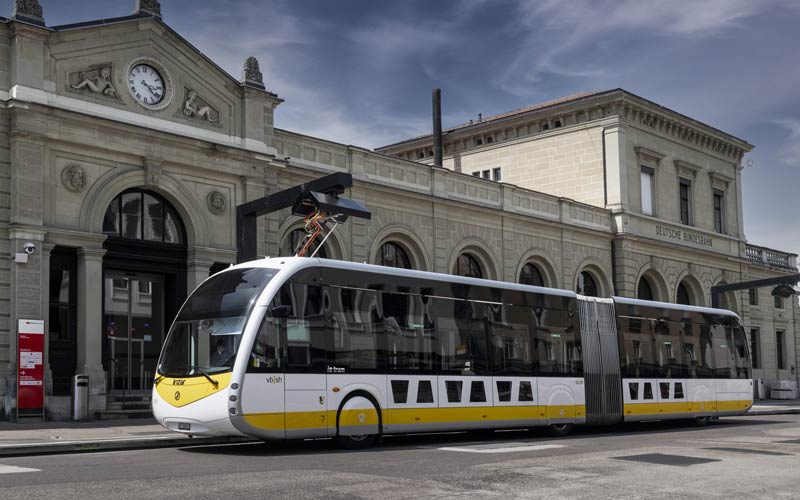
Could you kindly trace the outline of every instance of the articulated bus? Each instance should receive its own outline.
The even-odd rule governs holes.
[[[189,297],[175,319],[162,350],[153,391],[153,411],[160,424],[173,431],[194,435],[245,435],[267,440],[334,437],[345,447],[364,447],[385,434],[548,426],[554,435],[566,435],[574,424],[606,425],[642,420],[691,419],[701,424],[720,416],[745,414],[752,404],[751,366],[741,318],[731,311],[621,298],[591,298],[562,290],[316,258],[270,258],[233,266],[205,280]]]

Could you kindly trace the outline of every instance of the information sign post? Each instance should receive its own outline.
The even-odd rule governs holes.
[[[19,319],[18,324],[18,354],[17,359],[18,363],[17,384],[17,421],[21,417],[40,417],[44,419],[45,408],[44,401],[44,366],[43,362],[44,346],[44,320]]]

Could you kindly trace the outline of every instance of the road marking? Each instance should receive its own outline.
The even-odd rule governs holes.
[[[0,464],[0,474],[26,473],[27,472],[37,472],[42,471],[39,469],[22,467],[5,465]]]
[[[488,448],[460,447],[444,447],[438,448],[438,450],[445,451],[449,451],[473,453],[482,453],[486,454],[493,453],[505,453],[531,451],[539,451],[551,449],[556,449],[565,447],[564,445],[550,444],[545,444],[541,445],[518,446],[510,447]]]

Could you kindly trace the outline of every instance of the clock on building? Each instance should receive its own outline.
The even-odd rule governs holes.
[[[164,68],[153,60],[141,58],[130,63],[126,74],[127,86],[130,93],[139,104],[149,109],[162,109],[169,104],[172,94],[172,86],[169,76]]]

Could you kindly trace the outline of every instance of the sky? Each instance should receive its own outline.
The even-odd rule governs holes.
[[[392,0],[162,0],[163,20],[233,76],[240,78],[242,63],[250,54],[258,58],[267,88],[286,100],[276,111],[276,127],[371,149],[431,132],[431,89],[441,87],[444,127],[464,123],[481,113],[484,117],[582,91],[622,88],[743,139],[757,147],[744,158],[743,193],[746,237],[750,243],[800,254],[800,214],[796,205],[800,178],[800,0]],[[135,0],[40,0],[48,26],[131,14]],[[11,1],[6,1],[6,16],[11,14]]]

